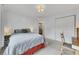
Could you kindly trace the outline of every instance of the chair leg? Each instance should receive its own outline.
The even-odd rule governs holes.
[[[76,50],[75,53],[75,55],[79,55],[79,51]]]
[[[73,55],[75,55],[76,54],[74,50]]]
[[[61,47],[61,55],[63,55],[63,47]]]

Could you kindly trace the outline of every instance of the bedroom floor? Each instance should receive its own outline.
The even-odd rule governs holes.
[[[61,54],[60,49],[61,43],[59,41],[47,39],[49,40],[47,40],[48,44],[47,42],[47,47],[44,48],[34,54],[35,55],[60,55]],[[64,49],[63,55],[73,55],[73,51],[71,51]]]
[[[60,45],[61,43],[57,41],[53,40],[47,39],[47,44],[45,48],[41,49],[34,54],[35,55],[60,55],[61,51],[60,53]],[[72,55],[74,53],[72,51],[64,50],[63,56],[64,55]],[[2,55],[4,50],[5,49],[1,49],[0,51],[0,55]]]

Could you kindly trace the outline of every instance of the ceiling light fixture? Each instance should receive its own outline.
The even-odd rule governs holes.
[[[38,12],[44,12],[45,7],[43,6],[45,5],[39,4],[41,5],[37,5],[36,8]]]

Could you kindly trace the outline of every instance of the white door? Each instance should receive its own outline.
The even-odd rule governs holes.
[[[65,41],[65,42],[70,43],[72,43],[72,37],[74,37],[75,36],[74,31],[74,16],[67,16],[69,17],[64,17],[56,19],[56,40],[61,41],[61,38],[60,33],[64,32],[62,33],[64,33]]]

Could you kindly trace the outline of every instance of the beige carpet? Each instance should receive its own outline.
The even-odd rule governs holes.
[[[61,53],[60,49],[61,45],[61,42],[54,40],[48,39],[46,40],[47,42],[47,46],[34,54],[35,55],[60,55]],[[68,50],[64,49],[63,55],[73,55],[73,51]]]

